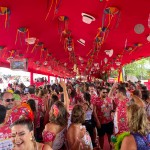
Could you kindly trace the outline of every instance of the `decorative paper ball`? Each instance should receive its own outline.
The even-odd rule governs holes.
[[[150,34],[147,38],[147,41],[150,42]]]
[[[140,34],[142,34],[144,32],[145,28],[142,24],[136,24],[134,28],[135,33]]]

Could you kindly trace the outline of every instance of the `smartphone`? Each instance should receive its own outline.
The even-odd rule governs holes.
[[[29,88],[27,86],[24,90],[24,92],[25,94],[29,92]]]

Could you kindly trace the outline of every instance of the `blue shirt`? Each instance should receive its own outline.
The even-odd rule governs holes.
[[[133,136],[136,142],[137,148],[137,150],[150,150],[150,132],[148,135],[144,136],[138,133],[131,133]]]

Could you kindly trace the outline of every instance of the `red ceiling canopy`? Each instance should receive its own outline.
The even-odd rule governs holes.
[[[150,0],[92,0],[57,0],[49,0],[45,1],[41,0],[17,0],[13,1],[7,0],[1,0],[0,5],[0,65],[2,66],[9,67],[8,58],[28,58],[29,70],[38,73],[61,76],[62,77],[70,77],[79,74],[83,75],[88,74],[98,74],[106,72],[115,68],[121,68],[123,65],[144,57],[150,56],[150,35]]]

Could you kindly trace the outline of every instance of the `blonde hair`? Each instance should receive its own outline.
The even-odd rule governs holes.
[[[148,120],[146,112],[144,107],[140,107],[140,106],[136,104],[133,104],[129,106],[128,105],[127,112],[128,123],[130,131],[135,133],[137,132],[143,135],[148,135],[146,134],[150,133],[150,122]]]
[[[80,104],[76,104],[78,105],[75,105],[72,111],[71,120],[72,123],[84,123],[85,121],[85,114],[83,108]]]

